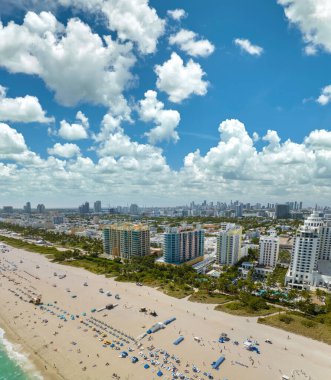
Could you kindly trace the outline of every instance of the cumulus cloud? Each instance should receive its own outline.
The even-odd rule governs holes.
[[[308,55],[316,54],[319,49],[322,49],[331,54],[331,4],[329,0],[278,0],[278,4],[283,6],[286,16],[290,23],[298,27],[303,36],[303,39],[306,45],[305,50]]]
[[[320,148],[331,149],[331,131],[328,131],[324,129],[320,130],[315,130],[310,133],[305,139],[305,144],[317,148],[315,147]]]
[[[168,141],[172,140],[176,142],[180,139],[176,129],[180,121],[180,115],[178,111],[174,110],[165,110],[163,103],[157,100],[157,91],[148,90],[144,95],[146,97],[139,102],[139,114],[141,119],[146,122],[153,121],[157,126],[145,134],[148,138],[149,143],[154,144],[160,142],[164,140]]]
[[[215,48],[211,42],[206,39],[199,39],[197,34],[192,31],[184,29],[181,29],[179,32],[169,37],[169,41],[170,45],[176,45],[183,51],[189,55],[196,57],[200,56],[202,57],[206,57],[213,53]]]
[[[80,149],[76,144],[68,143],[63,144],[57,143],[52,147],[47,150],[50,155],[54,155],[66,158],[70,158],[74,156],[76,156],[80,154]]]
[[[6,155],[17,154],[22,153],[27,150],[27,146],[26,146],[24,138],[22,134],[17,132],[16,130],[3,123],[0,123],[0,154],[3,158],[5,154]]]
[[[41,12],[39,15],[28,11],[21,26],[12,22],[5,26],[0,23],[0,65],[13,73],[37,74],[55,94],[56,99],[62,104],[69,106],[75,105],[79,102],[87,102],[109,106],[117,113],[129,114],[129,109],[122,93],[132,78],[130,71],[135,62],[135,58],[132,52],[132,44],[128,42],[123,44],[113,40],[110,36],[101,37],[97,34],[92,32],[89,26],[78,19],[70,19],[65,27],[55,19],[51,13]]]
[[[154,70],[157,75],[157,80],[156,84],[159,90],[166,92],[169,96],[169,100],[175,103],[180,103],[194,94],[202,96],[207,93],[208,82],[203,80],[205,74],[200,65],[191,59],[185,64],[179,55],[173,52],[169,60],[160,65],[155,66]]]
[[[176,9],[172,10],[168,10],[167,13],[168,16],[177,21],[181,20],[181,19],[186,17],[187,15],[184,9]]]
[[[54,118],[46,117],[46,112],[42,108],[37,97],[27,95],[23,97],[10,98],[6,97],[7,89],[0,85],[0,120],[5,121],[17,122],[30,123],[30,122],[47,123],[54,121]]]
[[[235,45],[239,47],[240,47],[241,50],[251,55],[253,55],[260,56],[263,52],[264,51],[263,48],[257,45],[252,44],[248,39],[244,39],[236,38],[234,41]]]
[[[77,115],[76,113],[76,118],[79,123],[80,124],[76,123],[71,124],[66,121],[67,120],[62,120],[60,123],[60,128],[58,132],[58,135],[64,139],[69,140],[79,140],[88,138],[88,134],[89,122],[87,117],[80,111],[78,111]]]
[[[321,94],[316,101],[320,104],[324,106],[325,105],[327,105],[330,101],[331,103],[331,85],[325,86],[322,90]]]
[[[118,36],[121,40],[128,40],[136,42],[141,53],[146,54],[155,53],[158,39],[164,33],[164,21],[159,18],[154,8],[149,7],[148,0],[109,0],[107,1],[102,1],[101,9],[108,20],[108,25],[109,29],[117,32]]]
[[[306,202],[315,202],[316,198],[327,203],[331,196],[330,182],[331,172],[331,132],[326,130],[314,130],[303,142],[297,143],[290,140],[283,141],[275,131],[268,130],[262,140],[263,147],[258,149],[243,123],[236,119],[224,120],[219,127],[220,137],[219,142],[204,154],[197,150],[186,155],[183,166],[178,170],[172,170],[168,165],[162,149],[149,144],[142,144],[132,140],[123,130],[120,118],[107,113],[103,120],[100,132],[94,139],[95,159],[82,156],[78,147],[73,144],[72,153],[60,144],[50,149],[50,157],[43,159],[29,151],[21,134],[6,125],[0,125],[0,158],[14,161],[14,163],[0,162],[0,189],[2,196],[9,200],[21,199],[21,194],[34,200],[42,190],[46,198],[58,203],[59,194],[70,202],[77,200],[77,193],[71,190],[79,185],[79,191],[86,195],[108,199],[110,188],[114,195],[112,202],[125,202],[129,197],[137,201],[162,204],[185,202],[189,199],[200,199],[213,193],[213,199],[228,199],[234,194],[253,200],[268,201],[283,201],[294,196]],[[143,117],[152,118],[159,106],[145,108],[151,110]],[[307,185],[312,190],[307,193]]]
[[[6,0],[6,7],[9,10],[15,7],[25,10],[33,10],[37,12],[42,10],[55,11],[59,6],[66,7],[72,7],[77,10],[88,11],[100,19],[105,19],[108,29],[117,33],[119,39],[123,41],[131,41],[135,43],[142,54],[147,54],[154,53],[156,50],[158,39],[164,33],[165,21],[159,18],[154,8],[150,7],[148,0],[22,0],[18,1],[14,0]],[[33,28],[39,28],[42,24],[40,19],[33,20],[33,15],[30,19],[36,23],[32,22]]]

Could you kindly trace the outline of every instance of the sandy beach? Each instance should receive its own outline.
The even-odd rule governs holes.
[[[322,380],[331,378],[331,346],[264,325],[257,324],[257,318],[237,317],[213,310],[214,306],[189,302],[185,299],[180,300],[169,297],[154,289],[129,283],[122,283],[75,268],[52,263],[40,255],[8,247],[8,251],[0,252],[0,327],[6,331],[7,339],[22,346],[45,379],[157,379],[173,379],[172,371],[189,379],[208,379],[204,371],[215,379],[244,380],[262,379],[279,380],[284,373],[292,379],[305,379]],[[162,329],[141,339],[146,330],[157,322],[162,322],[172,317],[177,319]],[[248,338],[259,343],[260,354],[245,349],[243,343]],[[36,306],[28,302],[29,297],[41,294],[44,307]],[[218,371],[212,369],[211,363],[223,355],[225,359]],[[231,341],[222,344],[218,342],[221,333],[227,333]],[[111,303],[118,304],[113,310],[93,311]],[[181,335],[185,339],[178,345],[172,344]],[[125,359],[119,357],[124,350],[129,354]],[[132,363],[131,356],[138,357],[138,363]],[[149,311],[156,311],[157,317],[150,315]],[[266,343],[265,339],[271,339],[272,344]],[[147,312],[141,312],[140,308],[146,308]],[[112,345],[104,344],[107,339]],[[117,293],[120,299],[114,299]],[[105,292],[99,293],[101,287]],[[108,290],[112,295],[106,296]],[[160,370],[163,376],[158,376]]]

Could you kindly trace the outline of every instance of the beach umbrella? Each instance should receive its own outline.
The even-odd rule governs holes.
[[[161,372],[160,369],[157,373],[157,376],[161,377],[162,376],[163,376],[162,370]]]
[[[144,367],[145,369],[149,369],[147,368],[151,367],[147,364],[145,364]]]

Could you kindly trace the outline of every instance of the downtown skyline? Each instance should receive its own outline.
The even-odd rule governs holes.
[[[201,202],[205,199],[221,200],[248,199],[253,203],[282,203],[292,199],[300,199],[306,205],[328,205],[331,197],[331,82],[329,73],[331,46],[331,8],[326,0],[294,0],[262,1],[205,2],[203,6],[172,0],[166,4],[145,0],[97,0],[17,1],[5,0],[0,15],[0,204],[21,207],[28,200],[34,204],[43,203],[52,207],[73,207],[87,200],[100,199],[104,205],[136,203],[142,205],[176,206],[187,203],[187,199]]]

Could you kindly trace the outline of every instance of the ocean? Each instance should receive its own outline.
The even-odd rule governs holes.
[[[19,349],[5,338],[5,333],[0,327],[0,380],[41,380],[44,378],[38,374],[33,365],[25,355],[21,353]]]

